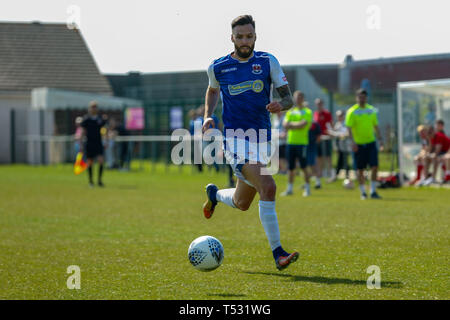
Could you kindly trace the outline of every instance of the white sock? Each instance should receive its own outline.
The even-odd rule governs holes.
[[[236,188],[231,188],[229,189],[222,189],[217,191],[216,196],[216,200],[224,203],[231,207],[236,208],[236,207],[233,201],[233,196],[235,192]]]
[[[309,183],[305,183],[305,190],[309,192],[310,190],[310,184]]]
[[[290,192],[294,191],[293,190],[293,184],[292,183],[288,183],[287,191]]]
[[[275,201],[263,201],[259,200],[259,216],[269,242],[272,251],[281,245],[280,240],[280,235],[276,212],[275,209]]]
[[[316,185],[318,186],[322,185],[321,184],[320,178],[316,177]]]
[[[365,193],[365,186],[363,185],[359,185],[359,186],[361,193]]]
[[[376,192],[376,181],[371,181],[370,188],[370,192],[372,193]]]

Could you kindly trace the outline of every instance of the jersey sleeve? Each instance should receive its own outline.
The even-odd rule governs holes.
[[[373,124],[374,126],[378,125],[378,109],[376,109],[374,108],[375,113],[374,111],[373,116]]]
[[[313,114],[313,120],[318,123],[319,123],[319,114],[316,110]]]
[[[274,56],[269,54],[270,68],[270,76],[275,88],[278,88],[284,85],[287,85],[288,83],[287,79],[278,61]]]
[[[209,86],[213,88],[219,88],[220,85],[219,84],[215,76],[214,67],[214,63],[212,63],[208,68],[207,72],[209,80]]]
[[[284,119],[284,121],[289,122],[291,121],[291,111],[289,111],[285,114]]]
[[[347,111],[345,121],[345,126],[346,126],[350,128],[353,126],[353,112],[351,111]]]

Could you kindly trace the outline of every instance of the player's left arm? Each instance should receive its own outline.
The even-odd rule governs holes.
[[[274,101],[268,104],[266,108],[269,112],[274,113],[287,110],[293,106],[293,102],[292,95],[290,89],[288,85],[287,79],[278,61],[274,56],[269,54],[270,72],[270,76],[271,80],[279,95],[281,99],[280,101]]]
[[[306,120],[299,120],[301,121],[289,122],[286,128],[289,129],[301,129],[308,125],[308,121]]]
[[[293,101],[291,92],[289,86],[286,84],[276,89],[282,100],[278,101],[274,101],[268,104],[266,107],[267,110],[272,113],[276,113],[290,109],[293,105]]]
[[[376,135],[377,140],[379,144],[379,148],[381,152],[382,151],[384,150],[384,146],[380,130],[377,124],[376,126],[375,124],[374,128]]]
[[[376,108],[375,111],[373,114],[373,119],[374,129],[379,146],[379,150],[382,151],[384,150],[384,146],[382,137],[378,124],[378,111]]]

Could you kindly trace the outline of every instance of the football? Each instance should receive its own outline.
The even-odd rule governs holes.
[[[354,187],[354,186],[353,182],[349,179],[345,179],[343,182],[343,187],[347,189],[353,189]]]
[[[188,251],[188,258],[191,264],[197,269],[201,271],[211,271],[216,269],[222,264],[224,257],[224,250],[223,246],[219,240],[211,236],[207,235],[196,238],[190,245]]]

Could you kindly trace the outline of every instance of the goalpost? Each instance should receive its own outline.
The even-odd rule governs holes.
[[[417,155],[421,148],[421,142],[417,130],[417,126],[422,124],[427,125],[434,125],[437,119],[442,119],[445,123],[445,133],[450,134],[450,79],[441,79],[437,80],[433,80],[406,82],[397,83],[397,108],[398,130],[398,153],[400,176],[402,185],[404,181],[404,175],[411,177],[415,175],[414,157]]]

